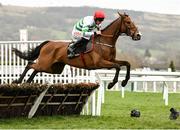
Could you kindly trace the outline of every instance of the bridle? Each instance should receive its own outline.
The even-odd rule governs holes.
[[[115,35],[104,34],[100,34],[101,36],[106,37],[111,37],[109,38],[117,37],[123,33],[121,31],[124,18],[118,11],[118,13],[120,17],[118,17],[122,19],[121,20],[120,25],[118,30],[117,28],[117,31],[113,34]],[[132,36],[131,36],[131,32],[129,27],[125,25],[126,26],[126,30],[125,34],[129,36],[133,37],[133,35],[137,32],[134,32]],[[99,38],[99,42],[96,42],[96,44],[98,44],[112,48],[116,47],[114,46],[109,44],[101,43]]]
[[[115,37],[121,35],[122,24],[124,19],[119,13],[121,19],[120,28],[118,29],[117,30],[114,35]]]
[[[101,36],[106,37],[113,37],[118,34],[119,34],[119,33],[121,30],[122,22],[123,20],[121,14],[120,17],[121,17],[120,30],[119,28],[117,33],[115,33],[115,35],[104,34],[100,34]]]
[[[124,17],[121,17],[123,16],[119,14],[121,18],[120,28],[118,29],[117,30],[114,35],[102,34],[100,34],[101,36],[106,37],[113,37],[117,35],[119,35],[117,36],[121,35],[122,24],[124,19]],[[129,29],[126,25],[126,30],[125,35],[126,33],[129,37],[131,33],[130,31],[130,27]]]
[[[121,14],[119,14],[121,18],[120,29],[119,28],[117,33],[115,33],[115,36],[119,35],[117,36],[122,35],[121,28],[122,30],[122,25],[124,20],[124,16],[123,18]],[[129,27],[125,25],[126,29],[126,31],[124,33],[128,36],[134,37],[133,36],[136,32],[136,30],[133,34],[132,36],[131,34],[131,32],[130,27]],[[118,13],[119,13],[119,12],[118,11]]]
[[[120,29],[119,28],[117,33],[115,33],[115,35],[108,35],[108,34],[100,34],[101,36],[103,36],[103,37],[110,37],[112,38],[115,36],[121,31],[121,26],[122,26],[122,19],[121,19],[121,23],[120,23]],[[114,48],[116,46],[110,45],[110,44],[102,43],[100,42],[100,39],[99,39],[99,42],[96,42],[96,44],[102,45],[107,47]],[[121,15],[120,15],[121,16]],[[122,17],[121,18],[122,18]]]

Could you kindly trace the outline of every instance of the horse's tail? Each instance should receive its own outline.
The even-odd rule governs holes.
[[[22,52],[19,50],[15,48],[14,47],[12,51],[14,51],[16,55],[25,60],[31,61],[29,60],[33,61],[38,58],[38,57],[40,53],[41,48],[49,42],[50,41],[44,41],[44,42],[40,44],[40,45],[35,48],[33,48],[30,50],[26,52]]]

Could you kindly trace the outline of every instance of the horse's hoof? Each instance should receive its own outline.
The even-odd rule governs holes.
[[[124,87],[125,87],[128,81],[124,80],[121,82],[121,86]]]
[[[115,85],[113,83],[109,83],[108,85],[108,89],[110,89]]]

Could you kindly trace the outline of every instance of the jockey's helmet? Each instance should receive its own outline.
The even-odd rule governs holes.
[[[94,20],[97,21],[95,20],[103,21],[105,17],[105,13],[104,12],[99,10],[100,11],[96,11],[94,14]]]

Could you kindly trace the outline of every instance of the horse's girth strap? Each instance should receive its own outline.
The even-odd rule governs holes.
[[[84,54],[82,52],[80,55],[81,60],[83,63],[86,68],[86,63],[84,58]]]

